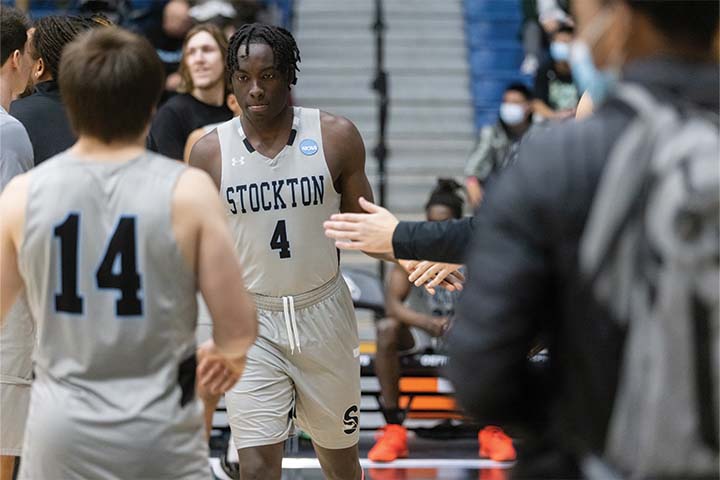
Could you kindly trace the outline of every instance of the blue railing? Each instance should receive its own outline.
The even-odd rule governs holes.
[[[471,86],[474,102],[476,129],[497,121],[498,109],[506,86],[511,82],[520,81],[530,83],[531,79],[522,75],[519,69],[523,56],[520,39],[522,23],[522,15],[520,7],[520,0],[464,0],[467,51],[471,74]]]

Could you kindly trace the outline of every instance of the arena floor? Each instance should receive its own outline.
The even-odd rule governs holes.
[[[375,463],[367,460],[367,453],[374,444],[374,432],[362,431],[360,443],[361,463],[364,469],[367,480],[409,480],[422,479],[463,480],[467,479],[490,480],[505,480],[514,463],[496,462],[478,457],[478,446],[476,438],[446,439],[442,440],[423,438],[413,433],[409,435],[410,457],[389,463]],[[283,480],[320,480],[324,478],[310,444],[301,440],[290,446],[289,450],[295,450],[295,453],[287,453],[283,461]],[[219,458],[212,458],[213,471],[218,479],[232,480],[222,469]]]

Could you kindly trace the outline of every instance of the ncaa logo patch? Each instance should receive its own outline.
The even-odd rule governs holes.
[[[318,144],[314,140],[310,139],[305,139],[300,142],[299,146],[300,150],[304,155],[309,156],[316,154],[319,149]]]

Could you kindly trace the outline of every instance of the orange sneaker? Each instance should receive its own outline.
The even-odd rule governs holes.
[[[505,434],[501,428],[494,426],[487,426],[478,433],[479,449],[479,456],[487,458],[496,461],[514,461],[516,458],[516,452],[513,446],[511,438]]]
[[[385,428],[383,433],[374,446],[368,453],[368,457],[371,461],[378,462],[390,462],[400,458],[405,458],[409,455],[407,444],[407,431],[402,425],[389,424]]]

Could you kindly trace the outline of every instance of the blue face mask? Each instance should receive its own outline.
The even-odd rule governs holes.
[[[618,81],[619,73],[612,71],[598,70],[594,63],[589,47],[583,40],[576,40],[573,44],[570,54],[569,62],[571,69],[574,82],[581,93],[587,91],[595,105],[601,103],[614,88]]]
[[[600,14],[587,27],[584,32],[589,39],[588,42],[580,38],[573,41],[569,54],[569,61],[574,82],[581,93],[588,92],[595,105],[602,102],[614,88],[619,79],[619,68],[613,69],[599,70],[596,66],[593,59],[590,46],[596,44],[610,25],[611,15],[605,10]]]
[[[567,62],[570,54],[570,45],[565,42],[552,42],[550,46],[550,52],[551,56],[555,61],[560,62]]]

